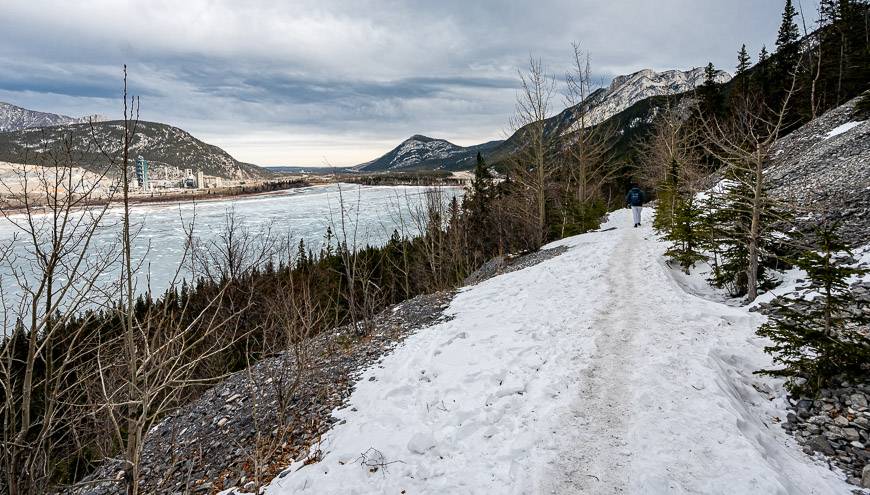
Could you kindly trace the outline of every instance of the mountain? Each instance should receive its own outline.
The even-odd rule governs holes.
[[[639,102],[652,98],[685,93],[701,85],[705,79],[704,68],[696,68],[685,71],[673,70],[658,72],[648,68],[631,74],[615,77],[608,87],[596,89],[584,103],[567,108],[546,121],[548,132],[563,132],[576,128],[582,114],[585,126],[596,125],[611,119]],[[426,169],[465,170],[473,168],[477,151],[481,152],[490,163],[502,160],[511,155],[521,143],[523,130],[521,129],[504,141],[494,141],[470,147],[460,147],[442,139],[436,139],[418,135],[413,136],[382,157],[358,166],[359,170],[368,172],[379,171],[417,170]],[[723,71],[717,71],[715,79],[717,83],[725,83],[731,79],[731,75]],[[621,132],[625,131],[622,124],[618,128]]]
[[[585,116],[586,126],[591,126],[603,122],[612,116],[626,109],[635,103],[650,97],[659,96],[674,95],[690,91],[704,83],[705,77],[704,68],[695,68],[687,71],[673,70],[658,72],[648,69],[644,69],[628,75],[619,76],[613,79],[608,88],[600,88],[590,95]],[[717,71],[714,81],[718,83],[725,83],[731,79],[731,75],[723,71]]]
[[[579,128],[583,118],[583,126],[587,127],[605,123],[617,130],[620,135],[626,138],[634,134],[633,129],[650,122],[658,107],[663,105],[668,98],[679,99],[688,94],[703,83],[705,77],[703,68],[695,68],[687,71],[672,70],[661,72],[645,69],[631,74],[616,77],[607,88],[599,88],[590,95],[585,102],[567,108],[558,114],[545,120],[545,132],[558,132],[565,133]],[[503,159],[513,153],[522,142],[522,134],[524,130],[520,129],[504,142],[492,157],[495,161]],[[716,71],[715,82],[724,84],[731,80],[731,75],[723,71]]]
[[[4,132],[15,131],[30,128],[62,125],[103,121],[108,120],[104,117],[99,115],[94,115],[78,118],[71,117],[62,115],[31,110],[20,107],[4,102],[0,102],[0,132]]]
[[[161,166],[176,167],[184,169],[202,170],[205,174],[230,179],[267,178],[272,173],[258,166],[238,161],[219,147],[202,142],[184,130],[165,124],[140,121],[130,149],[131,158],[141,155],[150,162],[152,169]],[[105,168],[108,161],[93,144],[95,140],[108,148],[107,152],[117,160],[120,155],[120,146],[123,129],[123,121],[106,121],[93,124],[79,124],[25,129],[13,132],[0,133],[0,161],[41,164],[45,150],[59,150],[62,143],[68,142],[76,164],[86,169],[98,171]]]
[[[374,160],[357,166],[358,170],[368,172],[382,171],[433,170],[455,170],[468,169],[474,166],[477,153],[486,154],[499,146],[503,141],[491,141],[483,144],[467,147],[462,147],[445,140],[432,138],[420,135],[414,135],[386,154]]]

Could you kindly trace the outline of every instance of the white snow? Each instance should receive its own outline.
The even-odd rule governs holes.
[[[417,333],[361,376],[347,407],[333,413],[340,421],[319,444],[323,460],[309,465],[295,464],[265,490],[269,494],[524,494],[528,493],[845,494],[854,489],[821,462],[806,456],[778,424],[786,404],[780,381],[751,374],[771,363],[754,331],[764,318],[743,308],[727,306],[704,292],[703,285],[668,268],[661,257],[665,248],[648,227],[632,229],[626,211],[618,211],[605,226],[618,228],[574,237],[555,244],[569,246],[568,252],[535,266],[497,277],[459,292],[447,312],[454,317]]]
[[[845,133],[863,123],[862,121],[851,121],[840,125],[836,127],[830,131],[825,135],[825,139],[829,139],[838,135]]]

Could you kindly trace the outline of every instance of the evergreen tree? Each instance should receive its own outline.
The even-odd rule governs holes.
[[[773,355],[773,362],[784,368],[763,370],[765,374],[788,377],[793,391],[814,391],[829,384],[831,378],[839,374],[866,377],[870,363],[870,339],[861,332],[870,322],[865,313],[851,310],[856,299],[851,291],[848,278],[868,272],[862,267],[857,265],[843,242],[837,237],[835,227],[825,225],[818,230],[816,249],[806,250],[794,263],[806,272],[808,281],[797,290],[799,295],[779,298],[774,301],[770,321],[758,329],[758,334],[771,339],[774,343],[764,349]],[[814,298],[803,296],[807,293],[816,294]]]
[[[488,193],[492,179],[492,176],[486,163],[480,152],[479,151],[476,156],[476,164],[474,173],[474,177],[472,181],[472,190],[474,195],[486,196]]]
[[[793,4],[792,0],[786,0],[781,23],[776,42],[776,46],[778,75],[784,80],[786,76],[796,69],[799,55],[799,42],[800,34],[798,26],[795,20],[798,14]]]
[[[762,64],[766,62],[769,57],[769,54],[766,48],[766,45],[763,45],[758,57],[759,64]]]
[[[702,233],[703,226],[702,211],[693,195],[688,195],[677,202],[673,217],[673,225],[663,238],[671,243],[665,254],[669,258],[680,265],[686,274],[696,263],[706,260],[707,256],[703,253],[702,248],[704,237]]]
[[[747,71],[751,64],[751,59],[747,51],[745,43],[743,44],[738,54],[738,63],[736,67],[736,75],[742,75]]]
[[[725,289],[733,296],[747,295],[749,280],[750,251],[749,247],[753,217],[752,205],[755,195],[753,171],[749,166],[731,166],[726,173],[726,179],[720,189],[708,195],[704,203],[704,210],[709,212],[707,220],[709,226],[707,251],[714,253],[713,268],[709,281],[714,286]],[[785,213],[778,210],[771,201],[763,201],[758,220],[760,225],[769,226],[776,220],[786,218]],[[762,261],[771,257],[767,247],[770,242],[770,234],[764,229],[756,243]],[[759,287],[766,287],[769,283],[769,277],[764,262],[759,262],[756,274]],[[763,186],[760,197],[767,198],[769,194]]]
[[[735,77],[737,90],[742,94],[746,94],[749,88],[749,84],[747,72],[751,64],[751,59],[747,51],[745,43],[742,45],[738,53]]]
[[[766,97],[770,91],[770,84],[771,72],[769,60],[769,54],[764,44],[758,55],[758,62],[751,76],[753,88],[761,95]]]
[[[494,224],[492,206],[494,195],[492,180],[492,175],[482,155],[478,151],[474,175],[471,185],[471,194],[464,199],[463,206],[467,214],[468,229],[472,236],[469,242],[477,258],[482,259],[494,250],[497,243],[497,234],[493,229]]]
[[[297,248],[296,261],[296,269],[301,270],[307,267],[309,262],[305,247],[304,240],[300,238]]]
[[[720,86],[715,80],[717,71],[711,61],[704,69],[705,75],[705,80],[700,89],[701,105],[701,109],[706,116],[716,116],[722,114],[722,96]]]

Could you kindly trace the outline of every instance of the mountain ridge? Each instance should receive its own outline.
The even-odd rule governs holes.
[[[651,69],[642,69],[632,73],[614,77],[608,86],[599,88],[592,92],[584,102],[566,108],[547,120],[547,129],[576,129],[581,114],[586,127],[600,124],[618,115],[637,103],[649,98],[684,93],[698,87],[705,79],[704,68],[696,67],[686,70],[672,69],[659,72]],[[488,158],[499,160],[511,154],[517,148],[522,128],[505,140],[494,141],[466,147],[461,147],[442,139],[415,134],[384,155],[371,161],[357,165],[355,169],[365,172],[413,170],[467,170],[474,166],[474,158],[479,150]],[[718,70],[714,80],[718,83],[724,83],[732,79],[729,73]]]
[[[5,102],[0,101],[0,132],[11,132],[29,128],[33,128],[86,123],[108,121],[107,117],[97,114],[81,117],[72,117],[64,115],[47,112],[32,110]]]
[[[497,140],[466,147],[460,146],[444,139],[434,138],[420,134],[414,134],[387,153],[371,161],[358,165],[354,169],[363,172],[402,171],[427,169],[432,170],[459,170],[473,167],[475,162],[477,153],[488,153],[500,145],[503,141]]]

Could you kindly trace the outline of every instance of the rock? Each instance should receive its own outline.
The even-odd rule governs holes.
[[[842,431],[844,437],[849,441],[857,441],[860,437],[857,429],[853,428],[844,428]]]
[[[194,492],[197,493],[210,492],[212,488],[213,484],[211,482],[207,482],[197,486],[194,490]]]
[[[850,398],[853,406],[862,407],[868,407],[867,398],[862,394],[857,393],[850,396]]]
[[[831,456],[835,455],[835,452],[831,445],[827,439],[820,435],[816,435],[809,438],[806,444],[814,452],[820,452],[826,455]]]
[[[835,425],[841,427],[845,427],[849,425],[849,422],[847,418],[843,416],[836,416],[833,421]]]
[[[862,473],[861,484],[862,487],[866,488],[870,488],[870,464],[864,466]]]

